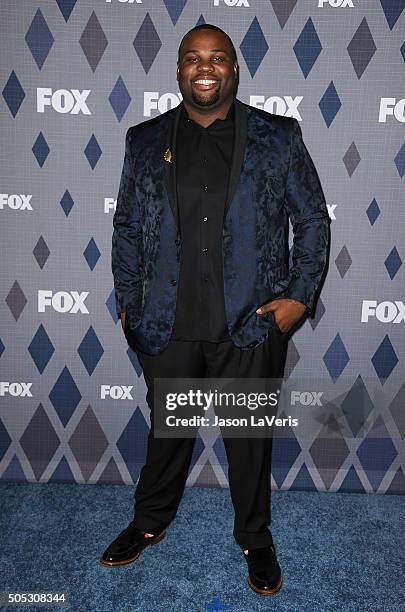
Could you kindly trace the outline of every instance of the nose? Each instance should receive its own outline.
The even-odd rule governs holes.
[[[213,67],[210,61],[208,60],[201,60],[201,61],[198,65],[198,70],[202,72],[206,72],[209,71],[209,72],[213,71]]]

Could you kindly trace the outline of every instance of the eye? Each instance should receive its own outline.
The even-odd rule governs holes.
[[[190,57],[192,58],[189,58],[185,61],[191,62],[195,62],[193,61],[198,59],[195,57]]]
[[[219,60],[221,62],[225,61],[224,60],[224,58],[220,56],[216,56],[212,59]]]

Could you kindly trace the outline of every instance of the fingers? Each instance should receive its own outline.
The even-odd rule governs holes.
[[[260,314],[264,314],[265,313],[273,310],[272,303],[267,303],[260,307],[256,310],[256,313]]]

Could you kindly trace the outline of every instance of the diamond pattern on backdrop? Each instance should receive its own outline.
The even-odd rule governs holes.
[[[274,438],[273,442],[272,459],[272,474],[278,487],[281,488],[286,478],[290,472],[292,466],[301,454],[301,447],[294,434],[292,433],[291,437]]]
[[[17,280],[16,280],[10,290],[5,300],[6,303],[16,322],[20,317],[27,303],[27,299]]]
[[[371,225],[374,225],[375,222],[378,218],[381,212],[380,208],[375,198],[373,198],[372,202],[371,202],[366,211],[366,213],[369,219]]]
[[[309,75],[322,50],[322,46],[319,38],[311,18],[309,18],[295,44],[294,45],[293,49],[305,79]]]
[[[43,268],[50,254],[50,251],[42,235],[41,235],[36,244],[33,250],[34,257],[38,264],[41,269]]]
[[[405,173],[405,142],[401,147],[394,159],[394,162],[400,176],[402,179]]]
[[[347,248],[346,245],[344,245],[335,259],[335,263],[341,278],[345,278],[344,277],[350,268],[353,263]]]
[[[361,435],[363,438],[364,429],[365,425],[369,419],[370,414],[376,409],[372,401],[366,386],[363,381],[360,375],[359,375],[352,387],[348,392],[341,404],[343,413],[354,437]]]
[[[352,142],[348,149],[343,157],[343,161],[347,171],[350,177],[351,177],[358,166],[361,160],[359,152],[354,142]]]
[[[41,323],[30,344],[28,350],[40,374],[43,373],[51,358],[55,351],[55,348],[50,339],[44,327]]]
[[[403,469],[399,468],[396,473],[389,486],[385,491],[386,494],[400,494],[405,495],[405,475]]]
[[[241,43],[240,48],[243,57],[250,73],[251,77],[254,77],[266,54],[269,48],[257,18],[255,17],[252,22]]]
[[[94,134],[93,134],[90,139],[84,150],[84,153],[90,166],[93,171],[97,164],[102,154],[101,149]]]
[[[327,89],[321,99],[319,105],[322,115],[328,128],[329,128],[341,107],[342,105],[339,97],[333,82],[332,80]]]
[[[60,440],[50,419],[45,411],[43,406],[40,404],[27,426],[19,441],[24,453],[32,468],[36,481],[40,479],[60,444]]]
[[[134,351],[127,346],[116,310],[110,263],[113,205],[107,213],[102,205],[117,198],[126,129],[160,113],[153,107],[149,116],[143,108],[143,92],[178,93],[176,79],[168,80],[168,65],[174,74],[179,39],[195,24],[213,21],[228,31],[238,50],[241,75],[238,97],[248,103],[251,95],[282,100],[300,99],[299,117],[305,141],[317,168],[329,204],[337,206],[332,226],[331,267],[314,313],[289,341],[285,374],[287,381],[313,372],[345,386],[347,391],[322,408],[318,429],[308,441],[292,430],[273,441],[272,486],[287,489],[312,489],[405,494],[405,479],[402,448],[405,437],[402,322],[393,325],[371,316],[367,322],[360,321],[362,299],[395,302],[403,297],[403,238],[400,231],[403,208],[398,194],[405,171],[405,142],[399,139],[401,123],[392,112],[384,122],[377,119],[381,97],[400,102],[397,86],[405,58],[405,46],[398,22],[405,6],[403,2],[363,3],[361,12],[288,0],[273,0],[244,7],[206,4],[201,15],[201,3],[184,0],[161,0],[150,4],[64,0],[22,4],[18,20],[3,10],[3,38],[17,50],[5,58],[2,88],[7,146],[3,177],[4,273],[3,316],[0,349],[4,381],[32,381],[33,398],[1,397],[0,432],[1,480],[17,481],[136,483],[144,461],[149,427],[142,369]],[[228,487],[227,458],[221,437],[207,445],[199,435],[193,449],[188,485]],[[36,89],[40,88],[89,90],[89,115],[60,113],[53,103],[37,114]],[[62,313],[50,305],[38,313],[37,292],[41,286],[56,292],[88,291],[89,315]],[[133,401],[100,400],[100,385],[132,385]],[[17,202],[21,193],[31,194],[33,210],[7,208],[7,193]],[[373,394],[373,382],[384,395],[381,406]],[[78,256],[74,269],[66,267],[71,252]],[[372,97],[359,97],[359,80],[363,91],[372,91]],[[290,115],[287,104],[274,112]],[[11,242],[17,227],[20,240]],[[73,155],[78,146],[84,155]]]
[[[99,478],[97,482],[100,484],[124,484],[124,482],[115,461],[112,457],[108,462],[105,468]]]
[[[74,205],[74,202],[68,190],[66,190],[60,202],[60,204],[66,216],[67,217],[68,217],[70,212]]]
[[[42,168],[49,154],[50,149],[42,132],[40,132],[32,148],[32,151],[40,167]]]
[[[368,435],[360,445],[357,452],[360,462],[375,492],[377,490],[392,463],[397,455],[397,452],[381,418],[379,418],[375,425]],[[379,428],[378,437],[373,436],[373,432]],[[385,437],[382,437],[382,429],[385,433]]]
[[[91,406],[89,404],[69,440],[69,445],[76,460],[85,481],[88,481],[91,475],[101,459],[108,446],[108,440]]]
[[[397,1],[395,0],[379,0],[390,29],[391,30],[393,29],[396,23],[405,7],[405,4],[404,0]]]
[[[291,15],[298,1],[299,0],[270,0],[273,9],[276,16],[281,29],[283,29]]]
[[[330,488],[345,461],[351,452],[340,431],[336,431],[335,437],[331,437],[330,432],[335,428],[333,424],[333,415],[330,420],[325,425],[309,448],[309,453],[321,477],[326,489]]]
[[[112,289],[107,299],[106,304],[108,310],[114,322],[117,323],[119,320],[116,308],[115,292],[114,289]]]
[[[301,358],[297,348],[293,340],[290,338],[289,344],[285,370],[284,377],[287,380],[298,364]]]
[[[101,25],[94,11],[93,11],[84,29],[79,41],[81,47],[85,57],[91,69],[94,73],[98,66],[103,56],[108,45],[108,41]]]
[[[66,23],[68,22],[72,12],[76,4],[77,0],[56,0],[58,6],[64,18]]]
[[[391,280],[395,277],[398,271],[402,265],[402,260],[397,250],[396,246],[394,246],[384,262],[384,264]]]
[[[16,455],[13,455],[8,466],[1,476],[1,480],[5,482],[11,481],[12,482],[27,482],[27,477],[23,470],[21,464]]]
[[[79,346],[78,352],[83,363],[89,375],[92,375],[100,360],[104,352],[104,350],[92,326],[91,325]]]
[[[391,403],[390,402],[389,409],[391,414],[402,439],[405,439],[405,412],[404,408],[405,402],[405,382],[401,387]]]
[[[134,39],[133,44],[136,53],[146,74],[148,73],[162,45],[161,41],[149,14],[147,13]]]
[[[65,456],[63,456],[53,473],[49,479],[48,482],[54,483],[59,482],[63,483],[64,482],[68,482],[75,481],[74,475],[67,461]]]
[[[313,479],[312,475],[308,469],[307,464],[303,463],[298,473],[293,482],[288,488],[309,491],[315,489],[315,483]]]
[[[195,486],[202,487],[216,487],[220,486],[218,479],[212,465],[207,461],[203,466],[198,475],[195,482]]]
[[[95,266],[100,258],[101,254],[93,238],[91,238],[84,251],[83,255],[90,269],[93,271]]]
[[[402,56],[405,62],[405,40],[400,49],[400,51]]]
[[[323,359],[332,380],[336,382],[349,362],[350,358],[341,337],[339,333],[337,333],[334,339],[325,353]]]
[[[352,64],[358,78],[359,80],[368,66],[377,49],[365,17],[356,31],[347,48]]]
[[[65,366],[62,371],[52,389],[49,395],[50,401],[63,425],[66,426],[82,398],[82,396],[73,378],[70,373],[69,369]]]
[[[10,447],[12,443],[12,439],[8,433],[8,432],[4,425],[0,419],[0,460],[3,460],[5,454]]]
[[[174,27],[175,26],[188,0],[163,0],[165,6],[169,14]]]
[[[55,40],[39,7],[25,36],[26,43],[38,68],[41,70],[47,58]]]
[[[109,96],[109,100],[112,108],[119,123],[120,122],[128,108],[131,101],[131,97],[129,93],[121,76],[119,76],[115,85]]]
[[[315,330],[325,314],[326,312],[326,308],[320,296],[319,298],[314,317],[308,319],[308,323],[312,328],[312,330]]]
[[[375,352],[371,359],[373,365],[381,384],[384,384],[392,372],[399,361],[388,335],[386,335]]]
[[[144,463],[144,459],[146,455],[147,439],[149,432],[149,428],[139,407],[134,410],[132,415],[116,443],[116,445],[133,481],[136,482],[139,476],[140,471]]]
[[[339,488],[339,492],[350,492],[354,491],[357,493],[364,493],[366,492],[356,470],[353,465],[352,465],[346,474],[343,481]]]
[[[3,97],[13,117],[15,118],[17,114],[26,95],[22,86],[14,70],[12,70],[8,80],[2,92]]]

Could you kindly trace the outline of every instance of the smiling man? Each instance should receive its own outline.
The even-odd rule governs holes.
[[[283,378],[289,331],[312,309],[327,259],[329,217],[320,182],[296,120],[267,113],[244,104],[236,98],[239,70],[234,45],[227,34],[215,26],[204,24],[191,29],[180,42],[176,74],[183,99],[177,108],[128,129],[112,242],[112,262],[117,308],[128,343],[136,353],[144,372],[151,418],[146,462],[141,471],[135,494],[134,519],[105,550],[100,562],[111,567],[133,562],[146,547],[161,541],[176,513],[185,487],[195,438],[154,438],[154,378]],[[233,534],[248,565],[248,583],[255,592],[264,595],[275,594],[282,586],[282,577],[270,529],[270,496],[271,438],[224,438],[230,491],[235,515]],[[289,218],[294,232],[292,262],[289,267],[288,232]]]

